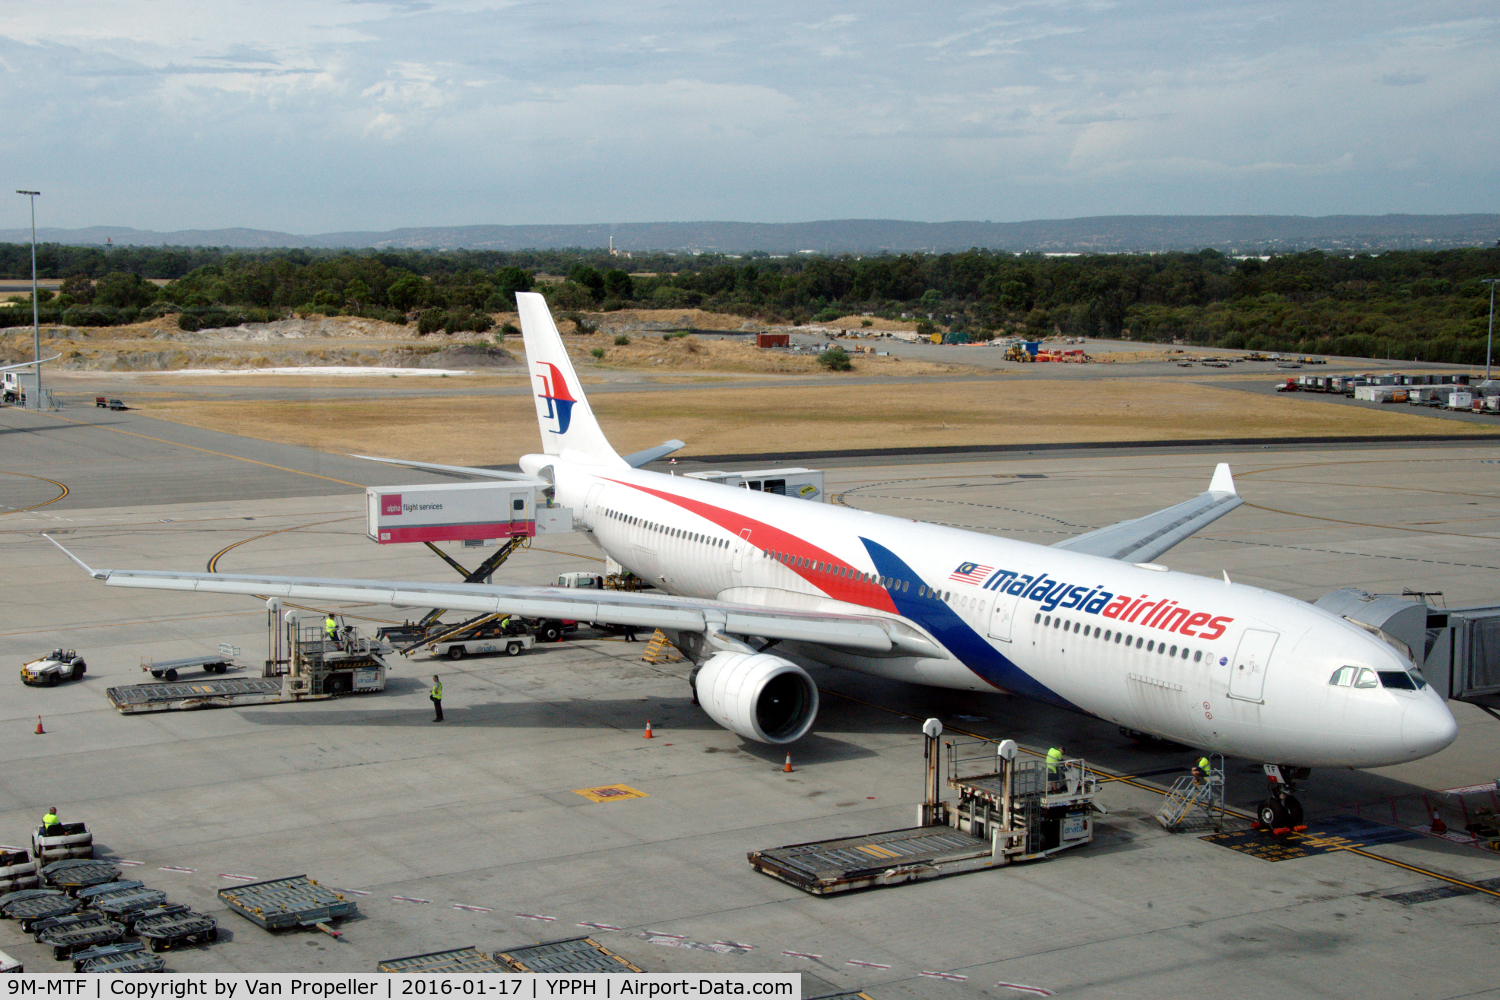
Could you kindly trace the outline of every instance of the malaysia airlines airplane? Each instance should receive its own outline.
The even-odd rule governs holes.
[[[681,442],[621,458],[597,423],[542,296],[523,292],[517,297],[544,450],[521,458],[521,469],[575,512],[575,522],[602,551],[659,590],[643,593],[473,584],[327,579],[84,568],[108,585],[495,612],[662,629],[695,664],[692,685],[706,714],[743,738],[781,745],[799,739],[814,726],[819,692],[805,669],[771,649],[868,674],[938,687],[1032,697],[1182,744],[1267,763],[1273,792],[1262,805],[1262,820],[1277,828],[1299,822],[1301,810],[1285,779],[1315,766],[1374,767],[1420,759],[1453,743],[1457,722],[1396,641],[1303,602],[1253,587],[1171,571],[1150,561],[1241,503],[1227,465],[1219,465],[1205,493],[1170,508],[1046,546],[640,469]],[[516,479],[516,474],[414,462],[393,464]]]

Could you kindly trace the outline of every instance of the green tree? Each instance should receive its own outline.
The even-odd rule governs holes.
[[[819,364],[832,371],[849,371],[854,367],[846,351],[841,347],[833,347],[821,353],[818,357]]]
[[[406,274],[389,285],[386,292],[392,307],[402,312],[407,312],[427,301],[428,283],[414,274]]]

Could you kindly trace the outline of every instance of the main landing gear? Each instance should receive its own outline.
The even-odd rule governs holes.
[[[1263,767],[1269,784],[1270,796],[1257,805],[1257,818],[1262,828],[1274,833],[1305,830],[1303,806],[1294,794],[1295,788],[1293,782],[1306,779],[1310,773],[1310,768],[1266,763]]]

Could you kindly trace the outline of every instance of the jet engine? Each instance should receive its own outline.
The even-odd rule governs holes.
[[[789,661],[769,654],[720,651],[709,657],[695,674],[694,687],[700,705],[715,722],[744,738],[772,744],[788,744],[804,736],[814,724],[819,702],[816,685],[805,671]]]

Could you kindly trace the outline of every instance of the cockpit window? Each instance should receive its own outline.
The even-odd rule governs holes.
[[[1350,666],[1344,666],[1337,669],[1330,678],[1329,684],[1332,686],[1342,686],[1347,687],[1351,685],[1357,672],[1357,668]]]
[[[1382,686],[1389,688],[1407,690],[1416,690],[1418,686],[1411,675],[1404,671],[1379,671],[1379,676]]]
[[[1361,668],[1354,683],[1354,687],[1363,689],[1380,687],[1379,680],[1375,671],[1369,668]]]

